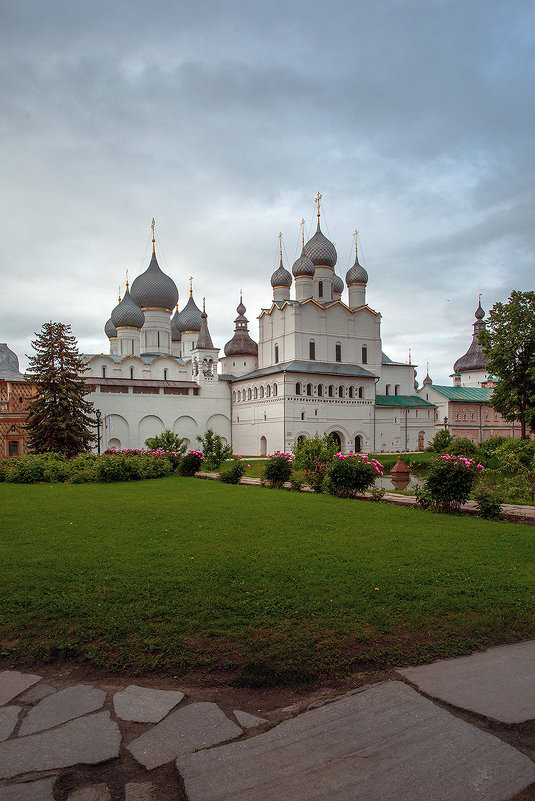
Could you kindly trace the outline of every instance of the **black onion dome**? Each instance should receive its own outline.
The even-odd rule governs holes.
[[[337,253],[334,244],[327,239],[323,234],[318,223],[317,231],[314,235],[304,246],[304,253],[312,262],[316,266],[326,266],[334,269],[337,259]]]
[[[285,269],[282,262],[282,258],[281,257],[280,265],[278,269],[272,274],[271,279],[271,284],[273,288],[278,287],[290,287],[292,282],[292,277],[288,270]]]
[[[192,331],[196,332],[200,331],[202,322],[202,313],[195,303],[192,296],[190,296],[186,305],[179,314],[179,328],[180,332],[188,331]]]
[[[333,292],[337,294],[342,294],[342,293],[344,289],[344,284],[342,278],[336,274],[334,275],[333,286]]]
[[[131,295],[136,304],[141,308],[151,308],[164,309],[170,312],[176,306],[178,299],[178,291],[174,281],[161,270],[158,264],[155,253],[153,252],[150,264],[146,271],[136,278],[133,283],[131,289]]]
[[[171,340],[176,342],[177,341],[181,341],[180,316],[180,314],[177,308],[171,320]]]
[[[242,298],[240,295],[240,302],[236,310],[240,316],[246,315],[245,314],[246,308],[243,303]]]
[[[300,257],[295,261],[293,266],[292,271],[294,277],[308,276],[313,277],[314,275],[314,265],[310,258],[306,256],[305,251],[303,247]]]
[[[486,324],[483,320],[485,313],[481,306],[480,302],[475,313],[476,322],[473,324],[474,331],[471,344],[467,352],[456,361],[454,365],[454,373],[460,373],[481,370],[485,371],[487,369],[488,361],[483,349],[478,339],[478,333],[486,329]]]
[[[111,339],[112,338],[116,338],[117,336],[117,331],[111,319],[111,318],[106,322],[105,327],[105,329],[104,329],[107,337]]]
[[[355,262],[346,274],[346,284],[349,286],[357,284],[367,284],[368,280],[368,274],[366,270],[362,267],[358,261],[358,258],[356,258]]]
[[[111,321],[115,328],[123,327],[142,328],[145,321],[145,317],[142,310],[134,301],[129,291],[127,289],[124,296],[120,302],[113,310],[111,314]]]

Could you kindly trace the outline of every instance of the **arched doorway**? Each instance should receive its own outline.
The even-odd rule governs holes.
[[[362,439],[360,435],[355,436],[354,448],[354,452],[356,453],[360,453],[362,449]]]
[[[260,455],[262,456],[266,456],[267,452],[267,441],[265,436],[260,437]]]
[[[330,436],[335,442],[336,443],[339,450],[340,451],[342,447],[341,439],[340,435],[336,432],[331,432]]]
[[[421,430],[418,434],[418,451],[424,451],[424,440],[425,432]]]

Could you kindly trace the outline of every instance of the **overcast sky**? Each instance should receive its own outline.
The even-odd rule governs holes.
[[[69,322],[83,352],[107,352],[110,346],[103,330],[128,270],[131,280],[148,266],[152,218],[156,218],[159,265],[177,282],[181,309],[187,299],[190,274],[198,306],[205,295],[212,339],[219,348],[230,338],[241,287],[253,336],[257,338],[257,315],[271,300],[270,276],[276,264],[279,231],[283,232],[285,266],[289,269],[299,253],[300,219],[305,217],[309,235],[314,231],[314,196],[323,193],[323,230],[336,244],[341,277],[354,261],[353,231],[358,228],[361,260],[369,272],[367,303],[382,314],[383,349],[392,359],[407,360],[409,347],[421,381],[428,361],[434,383],[449,383],[453,362],[468,349],[479,292],[485,311],[515,290],[535,288],[534,166],[535,5],[527,0],[366,0],[223,2],[172,0],[3,0],[0,11],[2,211],[0,336],[18,355],[24,370],[32,336],[48,320]]]

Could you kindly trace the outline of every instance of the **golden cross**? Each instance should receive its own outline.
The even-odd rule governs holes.
[[[280,260],[282,264],[282,232],[280,232],[279,235],[280,256]]]
[[[127,269],[126,271],[126,291],[130,290],[129,289],[128,271]]]
[[[190,297],[192,297],[192,286],[193,276],[190,276]]]
[[[153,254],[155,251],[155,220],[153,217],[151,225],[152,231],[152,238],[153,250]]]
[[[358,245],[357,240],[359,232],[357,228],[354,232],[355,240],[355,245],[356,255],[358,258]]]
[[[121,294],[120,286],[119,284],[118,293],[118,301],[121,302],[121,297],[120,292]]]
[[[316,197],[315,202],[317,205],[317,211],[318,223],[319,225],[320,215],[320,202],[322,198],[322,195],[318,192]]]
[[[304,249],[304,236],[305,236],[304,232],[304,228],[306,220],[303,217],[301,221],[302,235],[302,246]]]

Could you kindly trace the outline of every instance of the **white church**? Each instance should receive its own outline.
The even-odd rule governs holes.
[[[126,290],[105,326],[110,353],[84,356],[88,369],[85,377],[92,390],[88,398],[102,415],[101,449],[143,448],[146,439],[167,429],[188,440],[189,447],[198,447],[197,436],[210,428],[231,444],[235,453],[254,456],[289,450],[296,439],[326,433],[334,436],[343,452],[397,452],[423,450],[435,433],[436,406],[415,393],[415,365],[391,361],[381,349],[381,315],[366,304],[367,272],[359,263],[355,239],[355,262],[345,275],[345,284],[335,271],[337,256],[334,244],[325,237],[320,228],[320,196],[317,197],[317,231],[306,243],[303,238],[301,254],[289,272],[283,265],[282,248],[279,268],[271,275],[271,298],[259,315],[258,345],[250,335],[241,296],[234,323],[235,329],[221,356],[211,340],[205,311],[196,306],[190,284],[190,298],[179,312],[177,284],[161,270],[157,260],[153,225],[153,251],[149,267]]]

